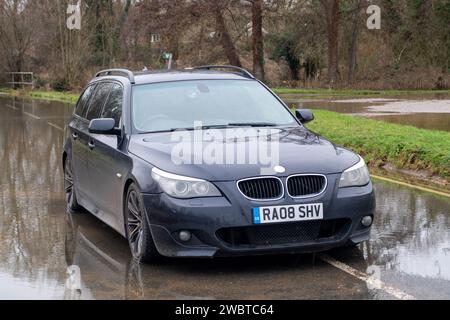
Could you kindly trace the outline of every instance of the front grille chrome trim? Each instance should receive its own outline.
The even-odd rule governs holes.
[[[286,180],[286,185],[287,193],[291,198],[296,199],[305,199],[317,197],[323,194],[326,190],[328,186],[328,180],[326,175],[320,174],[297,174],[289,176]],[[323,188],[319,193],[311,194],[303,196],[293,196],[289,191],[289,179],[297,177],[304,177],[306,176],[314,176],[323,177],[325,180],[324,186]]]
[[[276,201],[284,198],[285,194],[285,187],[282,180],[279,178],[275,176],[262,176],[258,177],[255,177],[247,178],[239,180],[236,182],[236,186],[239,192],[247,199],[251,201],[260,202],[267,202]],[[261,179],[275,179],[279,181],[281,190],[281,196],[277,198],[263,199],[257,199],[251,198],[247,196],[244,194],[239,186],[240,183],[243,182],[253,180],[259,180]]]

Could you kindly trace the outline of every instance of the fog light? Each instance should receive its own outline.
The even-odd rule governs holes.
[[[191,232],[187,231],[180,231],[178,235],[179,239],[184,242],[187,242],[191,240],[192,236]]]
[[[365,216],[364,218],[363,216],[362,222],[361,222],[364,227],[370,227],[372,225],[373,219],[371,216]]]

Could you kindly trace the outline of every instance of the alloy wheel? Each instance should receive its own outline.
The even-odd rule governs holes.
[[[143,230],[143,218],[144,216],[139,197],[136,191],[132,190],[128,195],[127,204],[127,209],[128,213],[127,218],[127,232],[130,245],[134,258],[139,258],[142,252]]]
[[[66,162],[64,174],[64,179],[65,195],[66,203],[70,205],[72,202],[74,195],[74,182],[72,168],[70,160],[67,160]]]

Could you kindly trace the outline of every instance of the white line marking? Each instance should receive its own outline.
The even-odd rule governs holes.
[[[398,299],[403,300],[417,300],[414,296],[408,294],[399,289],[393,287],[386,284],[382,281],[374,278],[363,272],[361,272],[333,258],[327,255],[320,255],[321,260],[360,280],[365,282],[374,288],[381,290],[393,296]]]
[[[370,175],[374,178],[380,180],[398,184],[404,186],[411,188],[417,189],[425,192],[432,193],[447,197],[450,197],[450,193],[446,192],[443,192],[424,187],[396,180],[385,177],[374,175]]]
[[[50,122],[47,122],[47,124],[56,129],[62,131],[64,131],[64,129],[58,126],[57,125]]]
[[[18,108],[10,105],[6,104],[6,108],[7,107],[14,110],[18,110]]]
[[[27,112],[23,111],[23,115],[24,114],[37,120],[40,120],[41,118],[37,116]]]
[[[64,129],[55,124],[51,123],[52,122],[47,122],[47,124],[56,129],[60,131],[64,131]],[[27,112],[23,111],[23,115],[24,114],[37,120],[41,120],[41,118],[37,116]],[[18,108],[10,105],[8,104],[6,104],[6,108],[7,107],[14,110],[18,110]]]

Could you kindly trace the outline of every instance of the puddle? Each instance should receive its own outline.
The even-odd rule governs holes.
[[[369,106],[366,109],[370,112],[386,112],[406,114],[411,113],[427,113],[450,114],[450,100],[427,100],[425,101],[401,101],[389,102],[383,105]]]
[[[372,114],[368,116],[374,119],[382,120],[387,122],[413,126],[419,128],[446,131],[450,131],[450,114],[438,114],[434,113],[430,114],[426,113],[419,114],[414,114],[392,115],[374,115]]]

